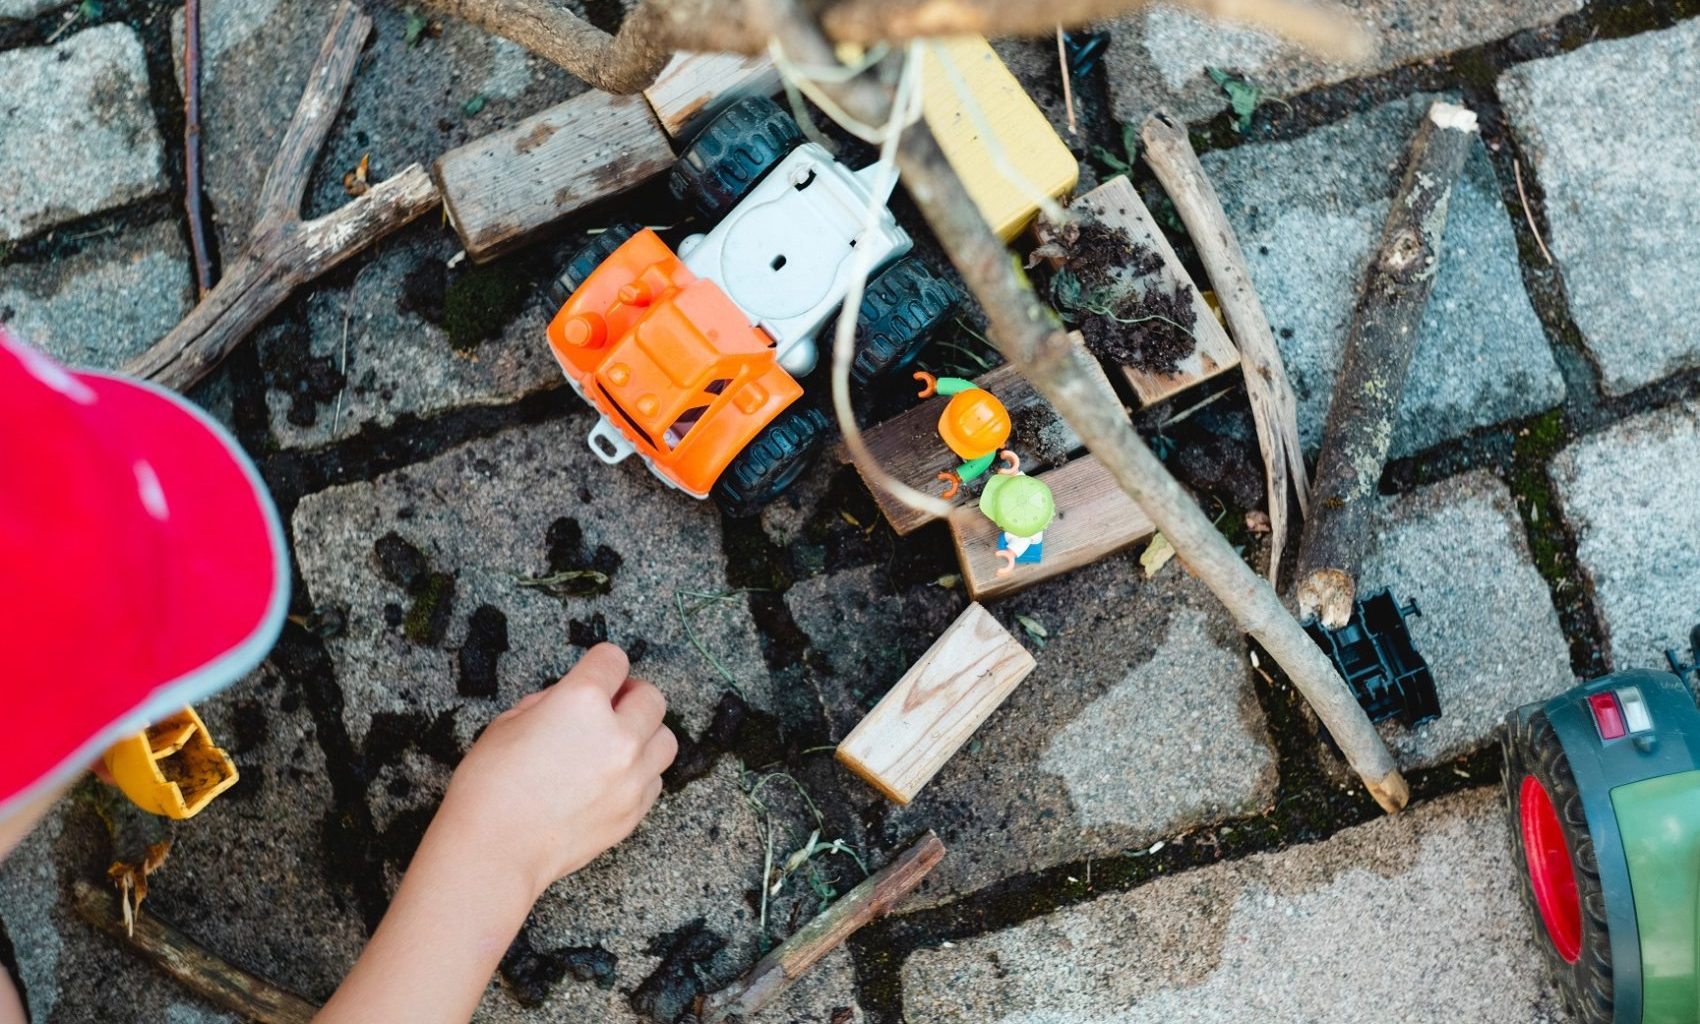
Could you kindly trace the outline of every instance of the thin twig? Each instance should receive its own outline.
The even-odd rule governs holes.
[[[370,269],[377,264],[382,255],[381,250],[357,273],[351,285],[344,307],[344,320],[340,346],[339,374],[342,378],[342,384],[338,391],[330,437],[333,441],[338,435],[343,402],[347,389],[347,375],[348,343],[353,306],[361,280]]]
[[[1520,202],[1529,227],[1548,266],[1553,265],[1554,261],[1532,214],[1525,191],[1520,169],[1520,161],[1514,158],[1513,165],[1515,181]]]
[[[1067,60],[1063,26],[1059,23],[1056,27],[1056,40],[1060,74],[1062,82],[1067,118],[1067,126],[1071,135],[1077,135],[1078,131],[1069,64]]]
[[[200,0],[185,0],[184,55],[183,54],[185,119],[184,137],[185,147],[185,207],[195,271],[198,301],[204,298],[213,286],[203,206],[201,143],[202,128],[200,110],[201,49]]]

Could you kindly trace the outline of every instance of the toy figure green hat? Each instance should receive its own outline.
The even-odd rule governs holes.
[[[1052,492],[1044,482],[1027,474],[993,474],[984,486],[979,502],[979,509],[1003,531],[1018,537],[1030,537],[1043,531],[1054,517],[1055,509]]]

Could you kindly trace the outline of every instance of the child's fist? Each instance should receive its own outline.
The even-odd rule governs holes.
[[[506,861],[530,878],[537,894],[554,881],[576,870],[630,834],[661,792],[661,775],[677,754],[677,740],[662,723],[667,702],[654,685],[627,677],[629,662],[621,648],[605,642],[588,651],[560,682],[527,697],[492,721],[468,752],[451,781],[437,823],[477,846],[481,857]]]

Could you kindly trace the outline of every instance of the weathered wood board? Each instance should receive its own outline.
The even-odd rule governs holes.
[[[1093,562],[1151,536],[1156,528],[1096,458],[1087,454],[1060,467],[1036,475],[1051,487],[1058,515],[1044,532],[1042,560],[1036,564],[1018,564],[1006,577],[996,575],[1002,564],[995,553],[1001,530],[972,503],[958,506],[948,519],[964,581],[973,600],[1001,597]]]
[[[778,71],[766,55],[755,55],[680,53],[675,55],[653,83],[643,92],[666,133],[680,143],[688,140],[716,113],[738,99],[751,95],[772,96],[782,91],[782,82]]]
[[[543,228],[595,202],[634,188],[669,169],[675,159],[668,137],[642,96],[617,96],[590,90],[513,125],[452,150],[438,159],[432,170],[450,221],[470,258],[481,263],[524,243]]]
[[[1136,244],[1152,247],[1163,257],[1163,266],[1154,276],[1158,285],[1167,290],[1179,285],[1190,295],[1195,319],[1192,329],[1197,346],[1191,356],[1182,361],[1177,373],[1161,374],[1125,366],[1121,368],[1143,404],[1151,405],[1239,365],[1239,353],[1126,176],[1118,176],[1078,198],[1069,209],[1110,227],[1122,227]],[[1130,279],[1126,282],[1130,288],[1141,284]]]
[[[918,400],[915,406],[863,432],[865,441],[885,472],[919,490],[937,494],[944,486],[934,478],[938,472],[953,469],[962,461],[945,446],[936,429],[945,399]],[[973,379],[975,384],[998,398],[1010,413],[1015,428],[1010,443],[1021,458],[1024,471],[1059,465],[1083,447],[1078,437],[1020,373],[1006,363]],[[939,517],[912,507],[864,476],[880,509],[897,533],[905,536]],[[951,502],[960,505],[977,498],[978,486],[965,486]],[[1104,402],[1121,403],[1109,381],[1099,372]],[[836,450],[839,461],[851,461],[842,443]]]
[[[1035,667],[1033,656],[980,604],[972,603],[837,747],[837,759],[891,800],[906,805]]]

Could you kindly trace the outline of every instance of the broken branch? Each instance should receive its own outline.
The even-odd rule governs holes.
[[[212,286],[209,250],[206,239],[206,229],[203,205],[200,104],[200,0],[186,0],[185,8],[183,68],[185,115],[185,211],[188,223],[197,289],[197,301],[204,299]]]
[[[865,925],[878,918],[908,895],[946,854],[945,846],[935,833],[928,831],[902,854],[823,911],[733,983],[705,997],[697,1019],[700,1024],[723,1024],[750,1019],[791,986],[803,973]]]
[[[554,0],[425,0],[437,11],[469,22],[545,57],[600,90],[617,93],[639,92],[653,82],[675,50],[753,54],[765,52],[770,34],[764,18],[752,16],[744,0],[641,0],[612,35],[593,26]],[[1037,36],[1108,20],[1146,6],[1153,0],[1058,0],[1049,4],[1012,3],[1007,0],[840,0],[826,8],[820,24],[831,41],[863,45],[960,34]],[[1359,61],[1373,51],[1373,37],[1342,8],[1287,0],[1182,0],[1203,14],[1269,29],[1327,59]]]
[[[373,23],[348,0],[344,0],[337,12],[301,100],[262,186],[257,219],[246,250],[226,271],[216,287],[167,336],[125,366],[123,371],[183,391],[216,367],[252,330],[296,289],[439,204],[438,193],[423,168],[415,164],[340,209],[311,221],[301,221],[299,209],[318,153],[334,121]]]
[[[80,880],[73,884],[73,909],[83,920],[116,939],[207,1002],[261,1024],[309,1024],[319,1009],[304,999],[224,961],[155,917],[135,912],[133,934],[127,935],[124,917],[114,908],[111,894]]]
[[[897,156],[903,182],[946,253],[987,314],[991,342],[1045,396],[1239,623],[1278,662],[1318,715],[1378,803],[1392,813],[1408,802],[1408,789],[1387,748],[1346,685],[1320,648],[1305,634],[1267,583],[1256,576],[1136,433],[1118,403],[1103,403],[1093,382],[1098,370],[1093,360],[1072,343],[1053,312],[1043,305],[1005,246],[980,213],[923,121],[905,131]],[[769,8],[776,36],[794,61],[824,68],[834,60],[832,45],[813,22],[794,8],[793,0],[759,0]],[[850,116],[880,124],[891,101],[887,90],[865,75],[838,82],[818,82]]]
[[[1299,548],[1297,602],[1300,619],[1316,618],[1325,628],[1337,629],[1351,620],[1360,563],[1370,542],[1371,515],[1377,503],[1378,486],[1424,312],[1437,274],[1451,191],[1477,135],[1476,115],[1463,107],[1437,102],[1430,107],[1415,137],[1378,246],[1372,257],[1358,298],[1329,409],[1313,489],[1317,501],[1305,525]]]
[[[1308,514],[1307,478],[1296,422],[1296,400],[1265,314],[1246,269],[1245,258],[1214,189],[1191,146],[1185,127],[1160,111],[1147,119],[1141,131],[1145,158],[1170,197],[1184,223],[1210,279],[1239,354],[1265,468],[1271,547],[1267,578],[1275,588],[1286,538],[1289,484],[1297,496],[1302,516]]]

